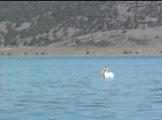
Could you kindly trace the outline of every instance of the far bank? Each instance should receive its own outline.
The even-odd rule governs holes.
[[[86,46],[88,47],[16,47],[0,48],[0,57],[6,57],[13,56],[22,57],[39,56],[60,56],[161,56],[162,54],[162,49],[158,48],[155,49],[149,48],[140,47],[136,48],[130,47],[132,48],[120,48],[96,47],[92,47]]]

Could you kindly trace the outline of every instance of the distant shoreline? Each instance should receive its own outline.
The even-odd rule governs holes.
[[[150,50],[152,49],[140,48],[109,48],[87,47],[17,47],[13,48],[0,48],[0,58],[9,57],[71,57],[91,57],[96,56],[101,57],[112,56],[116,57],[125,56],[162,56],[162,50],[160,49],[155,50],[155,49]]]
[[[51,57],[146,57],[149,56],[147,57],[152,56],[162,56],[162,54],[128,54],[130,55],[126,54],[110,54],[112,55],[108,54],[110,55],[100,54],[91,54],[87,55],[81,54],[67,54],[69,55],[65,54],[63,55],[2,55],[4,56],[0,55],[0,58],[6,58],[13,57],[24,58],[28,58],[32,57],[37,58],[42,57],[40,58]]]

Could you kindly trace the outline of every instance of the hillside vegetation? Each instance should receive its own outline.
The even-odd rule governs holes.
[[[147,46],[161,43],[161,39],[162,37],[160,33],[162,24],[162,1],[97,1],[9,1],[0,1],[0,47],[11,46],[87,46],[108,47],[117,46],[121,47],[132,46]]]

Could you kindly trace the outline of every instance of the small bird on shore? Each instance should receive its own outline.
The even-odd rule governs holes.
[[[114,78],[114,73],[109,71],[108,72],[108,68],[105,68],[101,71],[101,75],[105,78]]]

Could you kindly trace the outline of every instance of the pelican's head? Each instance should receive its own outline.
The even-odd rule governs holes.
[[[103,70],[108,72],[108,68],[106,68]]]

